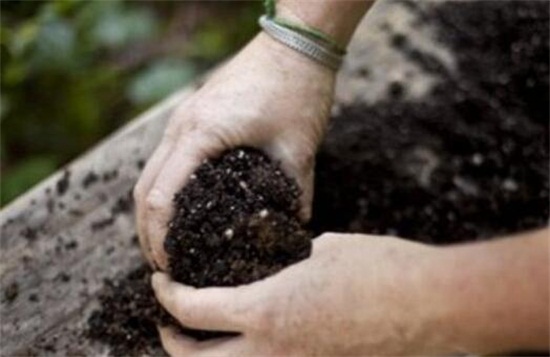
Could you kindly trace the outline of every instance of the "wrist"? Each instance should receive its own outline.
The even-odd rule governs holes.
[[[453,330],[450,325],[447,301],[441,291],[440,287],[445,274],[441,274],[441,256],[444,248],[424,245],[422,253],[406,266],[400,269],[404,274],[405,280],[400,283],[404,286],[403,290],[407,296],[403,305],[403,313],[407,322],[403,328],[409,337],[408,348],[402,353],[424,355],[448,355],[454,353],[453,344]]]
[[[490,354],[527,350],[547,349],[547,322],[548,300],[547,245],[536,246],[536,242],[516,238],[438,248],[431,263],[433,267],[431,273],[427,273],[426,298],[440,333],[440,351],[444,353]]]
[[[429,283],[426,290],[429,294],[429,305],[435,307],[434,319],[440,334],[439,349],[443,352],[449,354],[486,354],[495,352],[482,330],[488,328],[485,324],[482,317],[485,312],[480,306],[487,297],[478,295],[479,292],[472,291],[472,287],[478,283],[473,280],[475,273],[470,267],[473,258],[464,253],[461,246],[452,246],[440,248],[432,263],[438,268],[430,274]]]
[[[262,57],[262,61],[268,61],[274,64],[282,70],[292,72],[296,75],[312,77],[316,78],[321,81],[327,78],[334,82],[336,75],[335,71],[317,62],[303,54],[274,39],[262,30],[254,39],[256,50],[256,55]]]
[[[326,0],[321,2],[296,0],[281,0],[277,2],[277,16],[285,19],[297,24],[318,30],[334,40],[338,44],[342,47],[345,48],[349,42],[357,25],[374,1],[363,0],[359,1],[349,0]]]

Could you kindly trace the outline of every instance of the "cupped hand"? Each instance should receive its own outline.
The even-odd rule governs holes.
[[[148,162],[134,190],[137,213],[137,223],[141,246],[148,261],[164,271],[168,266],[163,244],[168,222],[172,214],[172,200],[175,193],[183,187],[190,176],[205,158],[216,156],[226,149],[238,146],[252,146],[262,150],[279,162],[286,173],[296,179],[302,191],[301,200],[302,206],[301,215],[304,220],[309,219],[313,190],[313,176],[315,152],[325,130],[332,102],[335,74],[331,71],[261,33],[227,64],[213,75],[204,86],[175,110],[158,147]]]
[[[312,257],[287,268],[275,275],[254,283],[233,288],[217,287],[197,289],[172,282],[167,274],[155,273],[152,283],[158,300],[182,325],[195,329],[239,332],[240,336],[200,342],[178,334],[173,328],[159,328],[164,349],[172,356],[233,356],[274,355],[284,356],[343,355],[418,355],[439,352],[438,327],[434,320],[438,307],[430,304],[429,293],[423,281],[431,257],[439,249],[396,238],[358,235],[326,234],[314,240]]]

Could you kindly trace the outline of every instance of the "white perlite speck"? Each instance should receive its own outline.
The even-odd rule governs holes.
[[[502,182],[502,188],[507,191],[515,191],[518,189],[518,185],[517,182],[512,179],[508,178]]]
[[[224,235],[229,239],[231,239],[233,237],[234,233],[233,229],[229,228],[225,230]]]
[[[472,157],[472,163],[477,166],[481,165],[482,164],[484,160],[483,156],[479,153],[475,153]]]
[[[262,218],[266,218],[268,216],[269,212],[267,209],[264,209],[259,212],[259,216]]]

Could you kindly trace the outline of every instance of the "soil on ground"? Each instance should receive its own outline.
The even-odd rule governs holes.
[[[397,235],[401,237],[430,243],[443,244],[488,238],[547,225],[549,214],[549,39],[549,17],[550,3],[534,1],[476,2],[448,2],[427,12],[414,1],[406,4],[437,25],[439,39],[455,55],[456,71],[451,71],[435,58],[418,51],[408,44],[406,34],[390,31],[388,41],[421,67],[437,76],[440,81],[428,96],[418,103],[392,97],[373,106],[355,105],[345,108],[331,121],[332,127],[318,155],[312,226],[315,232],[334,231]],[[408,84],[400,83],[405,92]]]
[[[316,172],[316,191],[311,228],[314,232],[333,231],[393,235],[433,244],[445,244],[491,238],[501,235],[546,226],[549,215],[549,67],[549,17],[550,3],[541,1],[480,1],[445,3],[429,9],[414,2],[404,3],[426,20],[435,24],[440,42],[455,55],[456,69],[450,70],[436,58],[413,47],[405,34],[388,29],[388,43],[440,80],[422,101],[407,101],[407,82],[393,82],[388,88],[388,99],[373,105],[356,104],[343,108],[334,120],[318,156]],[[228,285],[249,281],[231,272],[231,265],[214,266],[218,250],[237,249],[231,255],[236,268],[257,278],[263,274],[264,269],[248,267],[245,262],[258,257],[227,239],[243,235],[252,247],[252,236],[264,234],[255,225],[266,205],[240,189],[238,177],[231,177],[233,184],[225,187],[229,196],[218,196],[216,203],[226,205],[226,199],[236,199],[243,208],[227,209],[218,217],[194,206],[200,203],[205,208],[210,200],[201,195],[218,180],[202,185],[199,180],[192,181],[186,190],[194,185],[198,197],[188,201],[179,195],[176,221],[185,226],[185,233],[172,226],[167,250],[186,259],[171,260],[171,269],[180,280],[195,286]],[[143,344],[157,340],[156,333],[143,319],[129,324]],[[99,339],[117,345],[121,354],[130,355],[143,350],[105,334]],[[202,241],[195,233],[198,226],[215,239]],[[116,315],[121,302],[105,306],[109,314]],[[199,263],[211,270],[206,275],[202,269],[183,270]],[[102,328],[110,332],[115,319],[103,321]],[[277,223],[277,210],[269,209],[268,217]],[[136,306],[132,316],[143,316],[143,309]],[[275,206],[292,199],[278,196]],[[125,306],[135,304],[130,294]],[[118,285],[129,281],[124,277]]]

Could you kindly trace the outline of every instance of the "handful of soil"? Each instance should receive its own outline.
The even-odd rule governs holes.
[[[175,211],[165,242],[165,249],[169,258],[169,271],[175,281],[196,287],[219,286],[233,286],[249,283],[266,277],[293,263],[308,257],[311,250],[311,235],[303,229],[297,217],[299,206],[299,190],[295,181],[284,175],[279,166],[258,150],[241,148],[226,152],[216,159],[204,162],[174,199]]]
[[[299,208],[299,189],[295,181],[284,175],[279,166],[258,150],[249,148],[238,148],[224,153],[216,159],[206,161],[198,168],[189,181],[174,197],[175,214],[169,225],[165,246],[169,262],[169,272],[174,280],[197,287],[218,286],[234,286],[259,280],[309,256],[311,251],[311,233],[305,230],[297,217]],[[112,352],[118,355],[133,355],[150,352],[159,345],[155,324],[176,324],[175,320],[157,303],[150,285],[150,270],[144,265],[120,280],[107,283],[99,298],[102,308],[94,312],[89,319],[88,336],[113,346]],[[199,331],[181,328],[183,333],[201,340],[228,335],[228,332]]]

